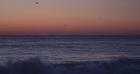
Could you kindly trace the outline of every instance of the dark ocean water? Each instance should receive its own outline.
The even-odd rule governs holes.
[[[9,59],[14,60],[22,60],[31,58],[35,57],[39,57],[41,60],[55,63],[60,62],[58,63],[67,62],[71,62],[90,61],[105,60],[109,60],[119,58],[139,58],[140,56],[140,36],[79,36],[40,36],[25,36],[21,35],[23,36],[0,36],[0,62],[3,62],[9,60]]]

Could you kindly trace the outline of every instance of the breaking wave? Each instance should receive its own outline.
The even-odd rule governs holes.
[[[55,64],[47,63],[42,62],[39,58],[34,58],[32,59],[31,59],[23,61],[18,61],[14,62],[10,61],[6,62],[5,65],[0,64],[0,74],[140,74],[140,59],[121,59],[109,61],[102,61],[86,62],[72,62]]]

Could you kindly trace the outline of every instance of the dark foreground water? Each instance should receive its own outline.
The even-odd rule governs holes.
[[[44,61],[55,63],[72,62],[91,61],[106,60],[110,60],[118,58],[139,58],[140,56],[140,36],[0,36],[0,62],[4,62],[10,59],[11,60],[21,60],[37,57]]]
[[[54,64],[44,63],[37,58],[33,58],[35,59],[32,59],[24,61],[11,62],[7,62],[7,64],[3,66],[4,65],[0,65],[0,74],[140,74],[140,59],[120,59],[115,61],[111,60],[113,61],[102,61],[86,62],[74,62]]]

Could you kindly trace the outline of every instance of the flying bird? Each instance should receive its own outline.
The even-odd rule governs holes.
[[[40,6],[39,5],[39,2],[37,0],[35,3],[36,7]]]
[[[39,4],[39,2],[35,2],[35,4]]]

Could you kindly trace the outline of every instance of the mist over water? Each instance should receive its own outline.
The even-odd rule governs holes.
[[[139,58],[140,56],[140,36],[0,36],[0,62],[4,62],[10,59],[17,61],[18,60],[23,60],[36,57],[40,58],[42,61],[54,63],[74,62],[89,61],[97,61],[110,60],[118,58]]]

